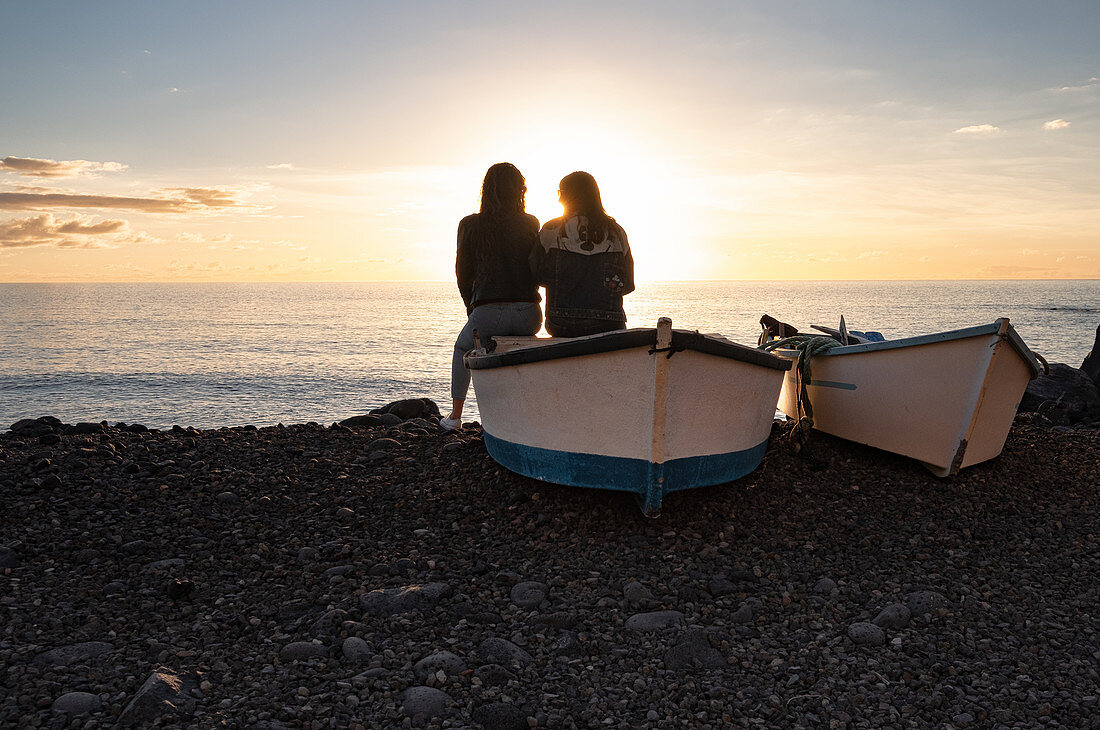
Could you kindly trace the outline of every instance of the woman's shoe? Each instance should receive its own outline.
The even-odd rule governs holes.
[[[442,418],[439,423],[441,428],[446,431],[454,431],[461,428],[461,419]]]

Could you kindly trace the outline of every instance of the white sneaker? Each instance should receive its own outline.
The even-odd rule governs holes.
[[[454,431],[460,429],[462,424],[461,419],[441,418],[439,424],[442,429],[446,431]]]

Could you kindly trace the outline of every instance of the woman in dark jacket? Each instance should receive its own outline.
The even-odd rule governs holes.
[[[456,341],[453,354],[451,386],[453,407],[448,417],[440,421],[445,430],[460,428],[463,407],[470,383],[470,374],[463,364],[463,355],[474,347],[474,329],[484,345],[494,336],[535,334],[541,328],[542,316],[537,286],[528,262],[538,244],[539,225],[536,218],[525,213],[525,180],[519,170],[509,163],[498,163],[489,168],[483,181],[480,212],[466,217],[459,223],[456,263],[457,283],[469,318]]]
[[[568,175],[560,181],[559,198],[564,208],[564,216],[547,222],[542,228],[531,264],[539,284],[546,287],[546,329],[553,337],[576,337],[625,328],[626,319],[622,297],[634,290],[634,265],[625,231],[604,209],[596,181],[589,173],[577,171]]]

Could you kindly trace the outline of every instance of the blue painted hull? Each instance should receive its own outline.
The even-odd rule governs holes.
[[[727,453],[681,458],[658,464],[640,459],[560,451],[519,444],[497,438],[485,431],[484,440],[487,450],[496,461],[513,472],[551,483],[632,492],[636,494],[643,512],[651,516],[659,511],[665,494],[674,491],[726,483],[739,478],[752,471],[761,463],[767,449],[767,439],[750,449]]]

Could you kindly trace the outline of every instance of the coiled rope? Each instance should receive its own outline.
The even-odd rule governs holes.
[[[782,349],[798,350],[799,354],[795,365],[800,385],[797,397],[796,425],[791,434],[792,438],[798,436],[805,439],[807,433],[813,425],[812,405],[808,396],[807,387],[811,380],[811,361],[814,356],[843,345],[832,337],[809,335],[795,335],[760,345],[760,349],[767,351]]]

